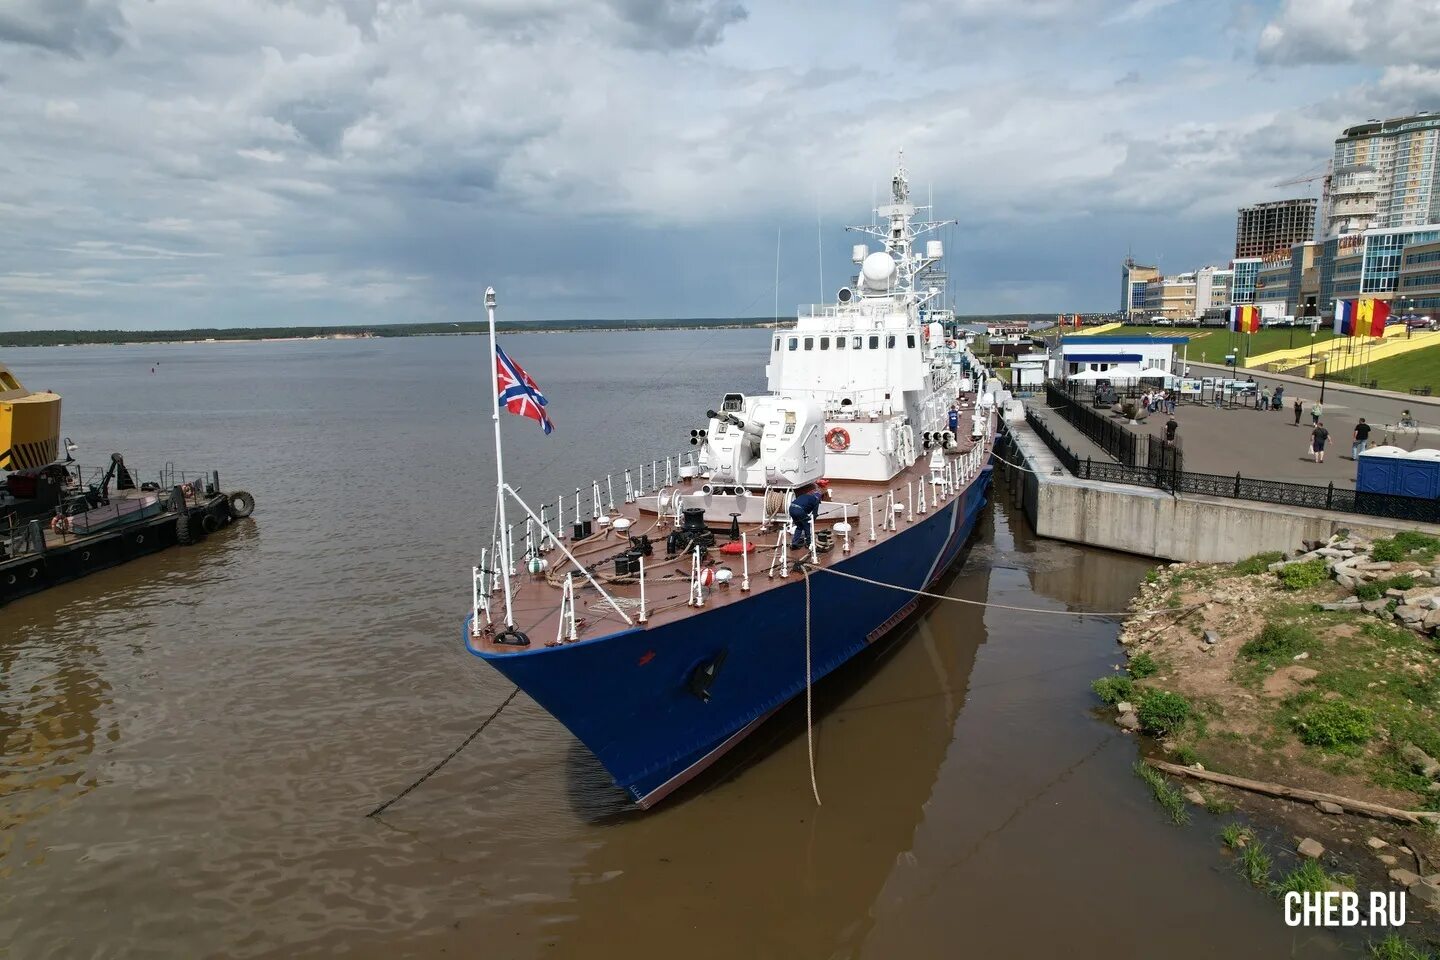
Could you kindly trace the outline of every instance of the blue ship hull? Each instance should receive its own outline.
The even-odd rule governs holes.
[[[791,583],[657,627],[631,629],[568,644],[493,654],[468,646],[558,719],[595,754],[613,777],[642,807],[649,807],[707,767],[805,687],[805,583],[793,574]],[[926,589],[957,560],[987,499],[992,469],[987,466],[960,495],[919,517],[894,537],[826,565],[849,574],[912,589]],[[810,575],[812,676],[817,681],[901,623],[919,604],[913,594],[818,572]],[[704,697],[695,691],[693,677],[709,664],[715,667]]]

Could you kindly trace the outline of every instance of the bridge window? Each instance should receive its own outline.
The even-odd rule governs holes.
[[[907,348],[913,349],[916,345],[915,334],[908,334],[906,340],[907,338]]]
[[[887,349],[894,349],[896,343],[896,339],[895,335],[888,335],[886,339],[886,345]]]
[[[814,349],[814,337],[806,337],[804,340],[804,350],[809,351]]]
[[[835,345],[837,350],[842,350],[847,348],[847,338],[844,336],[837,336]]]
[[[862,349],[863,343],[863,337],[859,336],[854,336],[851,340],[851,348],[857,350]]]
[[[873,335],[869,337],[869,349],[878,349],[880,340],[878,336]]]
[[[793,351],[797,350],[798,344],[798,338],[794,337],[790,337],[788,340],[788,350]]]
[[[826,336],[821,336],[819,344],[819,349],[823,351],[829,349],[830,343],[830,337]]]
[[[774,352],[779,352],[781,349],[781,338],[777,337],[774,340]]]

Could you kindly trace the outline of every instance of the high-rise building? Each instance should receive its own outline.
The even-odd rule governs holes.
[[[1377,228],[1402,228],[1440,222],[1440,164],[1436,164],[1440,146],[1440,113],[1422,112],[1415,115],[1362,124],[1346,129],[1335,142],[1324,227],[1325,238]]]
[[[1314,198],[1297,198],[1256,204],[1239,209],[1237,218],[1235,258],[1268,256],[1279,250],[1288,250],[1295,244],[1313,240],[1318,201]]]

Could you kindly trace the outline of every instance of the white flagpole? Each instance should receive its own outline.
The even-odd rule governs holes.
[[[487,312],[490,349],[490,364],[496,461],[497,493],[500,529],[507,530],[504,489],[505,485],[499,407],[496,330],[495,322],[496,295],[493,287],[487,287],[485,294],[485,304]],[[508,537],[500,537],[500,549],[504,551],[499,565],[503,587],[505,607],[505,625],[508,630],[514,626],[509,572],[511,559],[509,555]]]

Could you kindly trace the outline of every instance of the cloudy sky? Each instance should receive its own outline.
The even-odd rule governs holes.
[[[508,318],[768,315],[773,309],[777,230],[782,313],[841,285],[849,263],[844,223],[862,222],[903,146],[917,195],[961,222],[946,237],[961,312],[1114,309],[1125,252],[1176,271],[1229,257],[1236,205],[1306,192],[1271,184],[1319,168],[1345,124],[1440,106],[1440,22],[1433,0],[769,0],[0,0],[0,327],[15,329],[409,321],[475,319],[478,291],[494,283]]]

